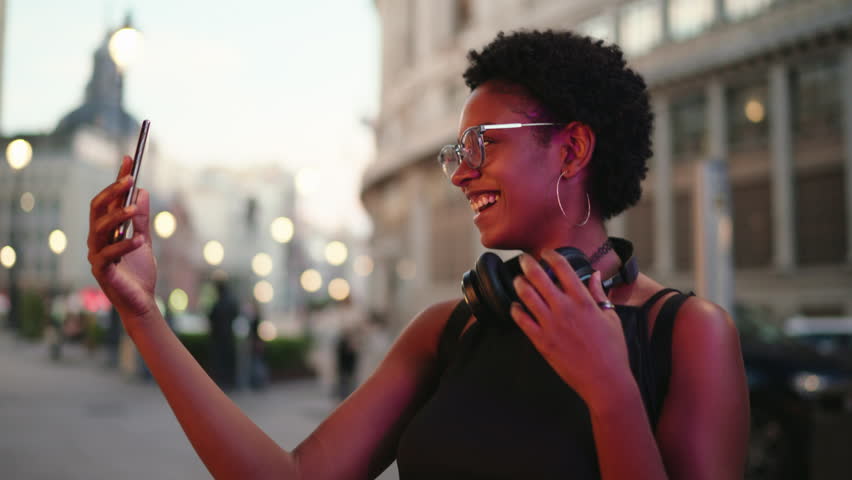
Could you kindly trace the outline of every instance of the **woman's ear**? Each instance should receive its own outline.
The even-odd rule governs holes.
[[[564,178],[569,178],[573,177],[579,173],[587,166],[591,159],[595,148],[595,136],[590,127],[580,122],[573,122],[564,127],[560,134],[563,140],[562,148],[563,164],[562,170]]]

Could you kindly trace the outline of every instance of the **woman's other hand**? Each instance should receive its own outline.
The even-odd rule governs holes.
[[[136,204],[123,209],[123,200],[132,183],[130,157],[124,156],[117,181],[104,189],[91,200],[88,242],[88,259],[92,267],[92,273],[107,296],[120,313],[132,316],[142,316],[157,308],[154,298],[154,289],[156,281],[156,263],[151,246],[149,215],[149,196],[147,191],[139,189]],[[134,236],[116,243],[110,243],[115,229],[127,219],[132,219]]]
[[[608,300],[601,285],[600,272],[595,272],[590,279],[588,289],[580,280],[566,259],[552,250],[547,250],[541,255],[555,273],[558,283],[553,282],[535,259],[527,254],[523,255],[520,262],[524,273],[515,279],[514,286],[526,309],[516,302],[511,306],[511,315],[537,349],[561,378],[587,400],[602,394],[614,386],[614,381],[629,381],[631,377],[628,353],[620,320],[613,308],[603,309],[598,304]]]

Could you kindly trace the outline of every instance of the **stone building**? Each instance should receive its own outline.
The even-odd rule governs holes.
[[[56,290],[74,290],[94,284],[87,258],[87,245],[89,204],[94,195],[115,180],[121,156],[133,153],[140,124],[123,107],[123,77],[110,57],[107,45],[113,31],[108,31],[93,56],[92,72],[80,105],[61,119],[54,130],[46,133],[14,134],[0,137],[3,158],[0,167],[0,245],[14,243],[17,259],[14,268],[19,287],[43,291]],[[15,139],[24,139],[32,146],[32,158],[26,168],[14,171],[6,160],[6,146]],[[140,173],[140,182],[147,187],[158,162],[158,148],[150,141],[145,154],[145,166]],[[67,246],[61,254],[52,254],[48,244],[49,233],[57,229],[63,231],[67,239]],[[4,281],[3,286],[7,288],[10,281]]]
[[[467,50],[483,46],[500,30],[524,28],[570,29],[620,44],[632,65],[648,81],[656,116],[654,151],[640,204],[609,223],[609,232],[636,240],[641,268],[664,283],[683,289],[695,289],[695,169],[707,159],[721,159],[727,167],[731,195],[734,297],[738,305],[758,309],[775,322],[793,315],[852,315],[852,36],[852,2],[845,0],[550,0],[376,0],[383,31],[381,107],[377,127],[377,157],[364,176],[362,197],[375,226],[372,244],[376,265],[371,284],[373,308],[384,309],[399,327],[432,301],[460,296],[460,278],[483,250],[466,202],[441,174],[435,158],[440,147],[455,140],[461,106],[468,93],[461,78]]]

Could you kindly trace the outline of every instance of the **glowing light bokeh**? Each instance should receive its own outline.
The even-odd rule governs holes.
[[[350,286],[347,280],[340,278],[335,278],[329,282],[328,289],[329,296],[334,299],[339,301],[343,300],[349,296],[350,292]]]
[[[270,341],[274,340],[278,337],[278,333],[277,328],[272,322],[264,320],[259,323],[258,328],[258,335],[261,340],[266,341]]]
[[[181,312],[185,311],[188,306],[188,296],[186,292],[179,288],[175,288],[170,294],[168,300],[169,305],[171,309],[177,312]]]
[[[126,27],[118,30],[111,36],[108,45],[109,54],[119,69],[124,70],[138,58],[142,47],[142,34],[134,28]]]
[[[271,235],[274,240],[280,243],[288,243],[292,238],[294,234],[294,226],[292,221],[286,217],[279,217],[274,220],[270,226]]]
[[[7,245],[0,249],[0,263],[6,268],[12,268],[16,262],[16,253],[13,247]]]
[[[211,240],[206,243],[203,249],[203,256],[206,262],[212,266],[216,266],[221,264],[224,258],[224,248],[221,243],[215,240]]]
[[[273,262],[271,257],[269,254],[261,252],[255,255],[252,260],[252,269],[256,275],[264,277],[270,274],[273,268]]]
[[[325,250],[325,258],[331,265],[338,266],[343,264],[346,260],[348,256],[348,250],[345,244],[339,241],[332,241],[327,244]]]
[[[301,274],[300,279],[300,283],[302,287],[305,291],[311,292],[315,292],[319,290],[322,286],[322,276],[317,270],[313,269],[308,269]]]
[[[256,300],[261,303],[268,303],[273,299],[274,295],[274,288],[267,280],[263,280],[256,283],[253,290],[253,293]]]
[[[54,253],[58,255],[64,252],[67,246],[67,236],[62,230],[56,229],[49,234],[48,242],[50,250]]]
[[[6,150],[6,158],[8,163],[12,169],[17,170],[25,168],[30,163],[33,153],[32,145],[27,141],[23,139],[15,139],[8,144]]]
[[[176,220],[173,214],[168,211],[161,211],[154,217],[154,228],[157,235],[164,239],[172,236],[176,230]]]
[[[765,117],[765,109],[763,104],[758,100],[752,99],[747,102],[744,108],[744,112],[747,119],[753,123],[758,123],[762,122]]]

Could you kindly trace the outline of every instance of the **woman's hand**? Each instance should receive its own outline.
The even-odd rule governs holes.
[[[157,308],[154,299],[154,289],[156,281],[156,261],[152,253],[149,222],[149,196],[147,191],[139,189],[136,204],[123,209],[123,200],[132,183],[130,157],[124,156],[117,181],[106,188],[93,198],[90,208],[90,220],[88,240],[88,259],[92,267],[92,273],[107,296],[119,312],[135,316],[141,316]],[[134,232],[133,237],[113,244],[110,243],[114,231],[120,224],[128,219],[132,219]]]
[[[526,309],[516,302],[512,304],[511,313],[512,317],[557,374],[587,401],[603,394],[616,381],[626,381],[631,378],[628,353],[620,320],[614,309],[602,309],[598,303],[608,301],[601,285],[600,272],[595,272],[590,279],[588,289],[580,280],[566,259],[551,249],[542,253],[542,259],[549,264],[556,276],[558,283],[553,282],[537,261],[527,254],[523,255],[520,262],[524,275],[519,275],[514,281],[514,286]]]

